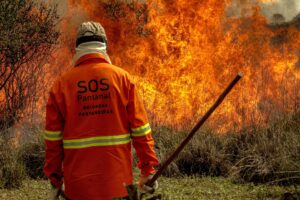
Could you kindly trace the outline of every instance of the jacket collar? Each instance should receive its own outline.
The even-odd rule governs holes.
[[[109,61],[106,60],[104,56],[100,53],[90,53],[92,54],[87,54],[79,58],[76,62],[74,66],[76,67],[83,63],[84,62],[88,61],[89,60],[96,59],[100,61],[98,62],[108,63],[109,65]]]

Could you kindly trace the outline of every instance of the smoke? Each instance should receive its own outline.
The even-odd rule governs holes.
[[[261,3],[262,13],[264,15],[271,21],[273,21],[273,19],[274,15],[279,14],[280,14],[284,17],[286,21],[291,21],[296,15],[300,13],[300,1],[298,0],[275,0],[275,1],[267,3]]]
[[[269,22],[273,22],[276,18],[277,21],[279,15],[280,16],[281,16],[283,20],[287,22],[292,20],[296,15],[300,13],[300,1],[298,0],[232,0],[230,6],[228,7],[227,14],[229,16],[244,17],[251,16],[251,15],[253,11],[253,6],[259,5],[261,9],[261,13],[267,18]],[[261,2],[259,3],[257,5],[257,2]]]
[[[252,12],[252,9],[255,4],[256,1],[254,0],[232,0],[231,3],[228,8],[226,14],[228,15],[226,16],[233,17],[231,16],[242,17],[251,16]]]
[[[239,17],[252,15],[252,9],[254,5],[257,5],[257,2],[261,2],[259,4],[261,8],[261,13],[271,22],[273,22],[275,16],[279,14],[282,15],[285,21],[291,21],[296,15],[300,13],[300,0],[231,0],[231,3],[227,10],[227,16],[235,16]],[[52,1],[59,4],[59,12],[63,17],[68,11],[68,0],[46,0],[48,1]],[[78,12],[74,10],[72,16],[78,19],[78,20],[86,17],[83,13],[80,7],[78,7]],[[141,2],[145,2],[147,0],[138,0]],[[73,0],[71,1],[75,2],[78,0]]]

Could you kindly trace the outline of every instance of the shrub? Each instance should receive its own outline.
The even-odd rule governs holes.
[[[10,189],[13,188],[18,188],[22,186],[22,182],[23,180],[26,176],[25,172],[24,167],[20,161],[18,159],[17,153],[6,141],[1,138],[0,139],[0,188]]]
[[[291,119],[282,121],[277,123],[271,127],[252,131],[245,131],[238,136],[234,137],[244,137],[242,144],[238,150],[238,154],[234,160],[235,161],[231,171],[231,175],[243,181],[260,182],[282,183],[286,184],[293,183],[300,183],[300,143],[299,145],[300,137],[300,123],[296,122],[300,119],[294,115]]]
[[[184,133],[179,133],[171,129],[169,129],[165,127],[158,127],[154,129],[153,135],[155,142],[155,147],[158,158],[161,162],[167,159],[171,152],[169,151],[175,150],[175,147],[179,145],[181,140],[184,138]],[[164,171],[163,175],[168,176],[174,176],[179,175],[181,174],[178,167],[173,161],[165,171]]]
[[[22,185],[22,181],[27,177],[34,178],[43,178],[44,176],[43,172],[44,156],[44,146],[42,140],[41,134],[41,130],[40,126],[30,126],[25,122],[22,127],[16,128],[6,129],[6,133],[0,134],[0,188],[4,188],[9,189],[14,188],[18,188]],[[18,132],[18,131],[22,132],[22,140],[18,141],[12,140],[14,136],[14,132]],[[9,134],[12,138],[7,137]],[[22,145],[20,147],[19,141]]]
[[[195,138],[193,138],[188,148],[184,150],[178,158],[176,162],[181,172],[189,175],[194,174],[217,176],[226,175],[228,171],[231,164],[224,150],[224,144],[220,137],[208,130],[206,131],[200,131]]]
[[[289,184],[300,183],[300,112],[289,118],[280,121],[267,128],[250,127],[237,133],[231,133],[219,135],[210,130],[200,130],[172,164],[170,168],[165,172],[168,175],[194,174],[216,176],[229,176],[238,181],[242,181],[260,183],[268,183]],[[166,154],[170,155],[179,145],[184,139],[187,134],[173,131],[166,128],[157,128],[153,134],[157,144],[160,147],[159,152],[159,156],[163,162],[167,158]]]
[[[166,174],[173,175],[178,175],[185,174],[189,175],[196,174],[202,175],[221,176],[226,176],[232,164],[230,160],[230,156],[227,155],[225,149],[225,144],[221,137],[215,134],[210,130],[205,130],[203,131],[199,131],[195,136],[179,155],[173,163],[171,169],[167,170]],[[187,134],[182,132],[180,133],[173,132],[172,134],[170,130],[165,129],[165,131],[158,134],[155,130],[154,135],[155,139],[160,147],[160,151],[163,152],[163,156],[160,157],[162,161],[168,158],[168,157],[179,145],[185,138]]]
[[[24,165],[26,173],[29,177],[34,179],[41,178],[46,178],[44,173],[43,172],[43,168],[45,160],[44,157],[44,146],[42,142],[37,142],[35,143],[29,143],[22,146],[19,151],[19,155],[20,159]]]
[[[12,127],[22,119],[26,118],[25,111],[31,112],[36,109],[38,100],[43,96],[44,88],[44,77],[46,70],[47,62],[57,42],[59,35],[57,25],[59,18],[56,6],[49,5],[42,1],[30,0],[1,0],[0,7],[0,53],[1,57],[0,62],[0,114],[0,129],[3,130]]]

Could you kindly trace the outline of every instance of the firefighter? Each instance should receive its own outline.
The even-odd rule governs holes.
[[[158,160],[154,151],[154,143],[151,133],[151,129],[142,103],[137,93],[136,87],[128,73],[119,67],[112,65],[106,50],[107,44],[107,38],[103,27],[98,22],[84,22],[78,29],[76,44],[76,53],[74,57],[74,67],[55,82],[50,92],[46,108],[46,123],[44,137],[46,146],[44,171],[53,186],[52,193],[52,199],[57,199],[64,183],[64,193],[70,200],[110,200],[115,197],[124,197],[128,195],[124,185],[131,185],[133,181],[132,156],[132,144],[135,149],[139,160],[138,165],[140,172],[139,188],[145,191],[157,189],[157,182],[151,187],[144,185],[155,172],[154,166],[158,165]]]

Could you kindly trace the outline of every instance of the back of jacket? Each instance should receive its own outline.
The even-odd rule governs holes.
[[[100,54],[91,54],[83,57],[77,62],[77,66],[58,80],[52,88],[47,106],[46,127],[45,139],[46,143],[46,162],[44,171],[54,185],[59,187],[64,177],[65,191],[67,196],[73,200],[79,199],[102,200],[128,195],[123,184],[132,184],[132,167],[131,146],[132,142],[139,156],[139,167],[144,175],[154,172],[153,166],[158,164],[157,159],[153,150],[153,140],[151,136],[151,131],[144,108],[138,96],[129,74],[123,70],[106,62]]]

